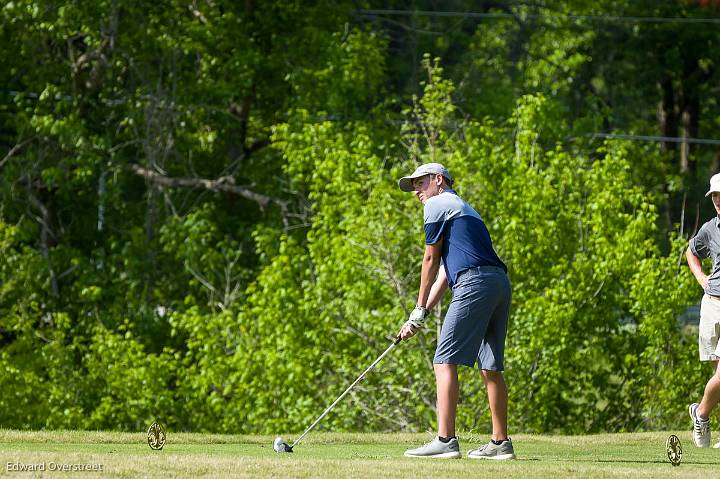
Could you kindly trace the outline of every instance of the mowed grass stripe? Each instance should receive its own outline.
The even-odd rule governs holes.
[[[162,475],[168,477],[387,477],[444,476],[501,474],[505,477],[532,477],[556,479],[560,477],[657,477],[694,478],[702,474],[714,477],[720,461],[720,449],[698,449],[692,446],[688,431],[674,432],[683,440],[684,458],[680,467],[671,467],[665,454],[665,441],[670,433],[646,433],[567,436],[515,435],[514,440],[518,460],[503,462],[468,460],[425,460],[402,457],[404,449],[429,441],[431,434],[363,434],[319,433],[310,435],[297,446],[294,454],[278,454],[272,451],[272,436],[218,435],[190,434],[168,432],[168,441],[163,451],[153,451],[147,446],[145,434],[71,431],[4,431],[0,432],[1,475],[12,474],[6,471],[6,462],[29,463],[103,463],[103,472],[96,477],[130,477]],[[483,435],[466,433],[460,435],[463,454],[487,438]],[[94,477],[92,472],[75,473],[79,477]],[[291,443],[294,436],[282,436]],[[73,473],[63,473],[66,478]]]

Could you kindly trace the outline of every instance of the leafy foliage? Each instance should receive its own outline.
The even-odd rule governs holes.
[[[0,56],[10,68],[0,95],[0,381],[0,426],[8,428],[69,428],[139,430],[157,416],[174,430],[259,433],[303,429],[386,347],[414,304],[422,249],[421,206],[397,188],[396,179],[426,160],[443,162],[457,179],[458,192],[483,216],[513,282],[513,305],[507,353],[511,430],[585,433],[683,426],[686,399],[700,394],[707,373],[696,361],[694,304],[701,293],[680,261],[688,236],[712,210],[700,201],[708,173],[717,169],[714,149],[682,142],[653,144],[597,138],[598,131],[717,138],[720,114],[714,92],[718,48],[700,7],[677,3],[565,0],[554,6],[455,1],[456,12],[476,8],[487,16],[432,16],[430,1],[383,3],[383,8],[412,9],[405,18],[377,12],[375,2],[202,1],[66,3],[18,0],[0,7]],[[443,312],[441,303],[424,332],[395,350],[318,427],[336,430],[424,430],[434,421],[434,378],[430,362]],[[479,374],[463,369],[459,427],[481,433],[489,429],[489,413]],[[691,30],[683,23],[626,20],[642,16],[699,20]]]

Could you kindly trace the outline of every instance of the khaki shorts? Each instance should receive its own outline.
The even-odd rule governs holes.
[[[700,312],[699,335],[699,355],[701,361],[715,361],[720,360],[720,348],[718,343],[720,338],[720,298],[710,296],[705,294],[702,299]]]

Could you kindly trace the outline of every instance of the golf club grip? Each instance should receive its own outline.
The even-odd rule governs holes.
[[[398,345],[402,340],[400,335],[398,335],[395,339],[393,343],[393,345]]]

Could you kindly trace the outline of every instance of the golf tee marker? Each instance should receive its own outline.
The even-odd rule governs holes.
[[[166,442],[166,435],[164,429],[157,419],[149,428],[147,432],[147,441],[150,448],[154,450],[161,450]]]
[[[679,438],[675,435],[670,435],[666,442],[666,450],[668,458],[670,462],[673,466],[679,466],[681,462],[683,454],[681,444]]]

